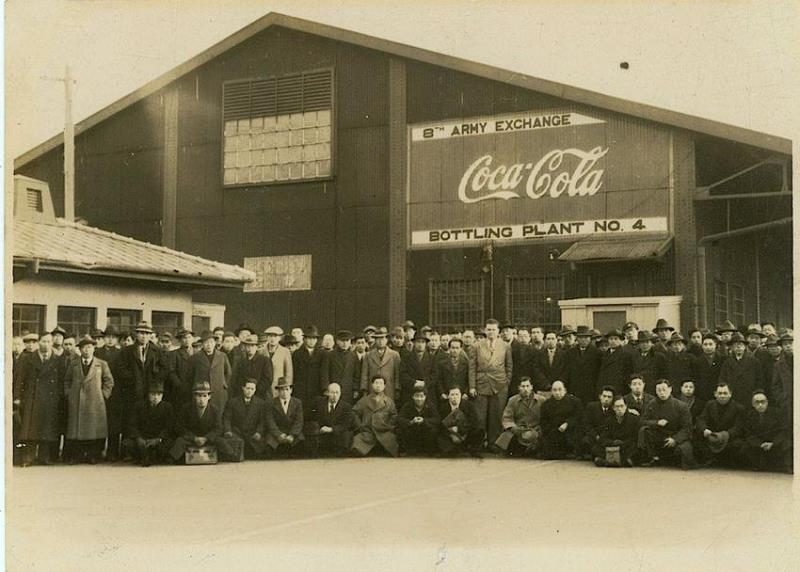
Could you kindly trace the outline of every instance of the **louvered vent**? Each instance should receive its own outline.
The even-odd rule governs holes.
[[[328,109],[332,108],[332,70],[323,70],[273,78],[265,78],[225,83],[223,91],[224,121],[300,113]]]
[[[33,211],[41,213],[43,212],[43,204],[42,191],[37,189],[26,188],[26,196],[28,208]]]

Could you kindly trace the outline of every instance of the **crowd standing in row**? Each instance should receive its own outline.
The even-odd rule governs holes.
[[[603,334],[584,326],[564,326],[558,331],[503,325],[488,319],[484,329],[441,334],[426,326],[418,331],[411,321],[391,330],[367,326],[359,335],[345,330],[321,336],[315,326],[285,332],[272,325],[260,335],[246,323],[230,333],[221,328],[197,336],[187,329],[158,335],[143,321],[129,334],[119,334],[111,328],[77,339],[62,329],[15,338],[13,348],[13,381],[15,464],[135,460],[143,464],[184,461],[187,451],[213,450],[224,460],[332,455],[482,455],[488,451],[513,456],[590,459],[600,466],[648,466],[673,461],[685,469],[715,464],[792,472],[793,334],[770,323],[752,324],[740,330],[728,321],[713,332],[693,327],[685,338],[661,318],[651,333],[631,322]]]

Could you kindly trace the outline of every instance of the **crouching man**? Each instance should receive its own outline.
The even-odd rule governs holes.
[[[419,456],[431,456],[437,453],[436,439],[440,423],[440,419],[437,409],[427,397],[425,383],[421,382],[413,387],[412,398],[402,406],[397,418],[399,443],[405,454]]]
[[[263,399],[255,396],[259,382],[253,378],[247,378],[241,388],[241,393],[227,401],[223,419],[223,439],[230,447],[232,451],[243,452],[244,458],[255,459],[263,457],[266,445],[265,435],[266,419],[266,405]]]
[[[629,411],[624,396],[613,396],[613,415],[606,418],[598,440],[593,446],[592,450],[595,466],[609,466],[634,467],[638,452],[637,443],[640,424],[640,416]]]
[[[353,410],[355,415],[356,433],[353,440],[352,451],[359,456],[365,456],[373,452],[384,452],[393,457],[397,457],[399,453],[399,446],[395,432],[397,412],[393,399],[385,394],[386,382],[383,376],[376,374],[371,378],[369,394],[362,397],[355,406]]]
[[[311,411],[310,420],[305,429],[308,451],[311,456],[338,457],[344,457],[348,455],[353,439],[353,414],[351,404],[341,399],[342,393],[341,386],[337,383],[329,383],[327,390],[327,396],[319,397]]]
[[[284,378],[279,378],[276,385],[278,395],[267,407],[267,414],[266,419],[267,429],[266,442],[269,447],[266,451],[267,457],[278,458],[300,458],[304,452],[304,437],[303,433],[304,423],[303,405],[301,400],[292,396],[292,384]]]
[[[503,432],[494,444],[509,457],[533,456],[539,444],[541,432],[540,421],[540,403],[533,394],[533,387],[530,377],[524,376],[519,379],[518,386],[518,393],[510,398],[503,412],[502,421]]]
[[[442,453],[449,456],[455,456],[466,453],[477,458],[481,458],[480,450],[486,437],[482,422],[472,401],[462,399],[462,392],[460,386],[454,384],[448,391],[446,403],[442,405],[441,416],[441,426],[437,442]]]
[[[167,459],[172,445],[172,438],[175,421],[172,405],[168,402],[163,401],[164,391],[164,383],[156,381],[149,386],[147,398],[136,403],[129,421],[128,436],[123,443],[127,453],[133,457],[134,461],[145,467],[163,462]]]
[[[642,426],[640,430],[639,446],[646,451],[647,459],[642,465],[649,466],[661,463],[665,458],[677,458],[684,470],[697,468],[692,446],[691,439],[693,425],[690,411],[686,405],[672,396],[672,390],[670,381],[666,379],[658,379],[655,386],[657,399],[647,406],[642,417]]]
[[[221,459],[231,459],[232,451],[227,443],[221,439],[222,431],[221,416],[215,406],[209,402],[211,395],[210,382],[196,382],[193,387],[193,402],[185,405],[179,413],[177,421],[177,437],[170,451],[170,455],[176,463],[182,462],[189,447],[196,447],[209,449],[215,447]]]

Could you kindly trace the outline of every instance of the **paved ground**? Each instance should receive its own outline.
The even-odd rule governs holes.
[[[542,570],[622,570],[783,571],[800,570],[800,532],[791,476],[715,470],[684,472],[674,469],[598,469],[588,463],[491,459],[479,460],[354,459],[329,461],[259,462],[202,467],[81,466],[12,468],[7,479],[7,568],[12,571],[167,570],[365,570],[505,570],[520,566]]]

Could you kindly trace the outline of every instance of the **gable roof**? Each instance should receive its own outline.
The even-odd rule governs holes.
[[[607,95],[432,51],[336,27],[278,13],[270,12],[199,54],[76,124],[75,129],[76,136],[142,99],[154,93],[248,39],[272,26],[278,26],[387,53],[396,56],[443,67],[531,90],[567,100],[608,110],[789,155],[793,149],[789,139]],[[18,169],[63,143],[63,134],[59,134],[17,157],[13,168]]]
[[[92,227],[71,222],[62,219],[46,222],[15,220],[13,226],[13,257],[15,265],[36,264],[41,269],[120,277],[132,277],[154,281],[217,287],[237,287],[254,279],[256,274],[238,266],[213,261]]]

